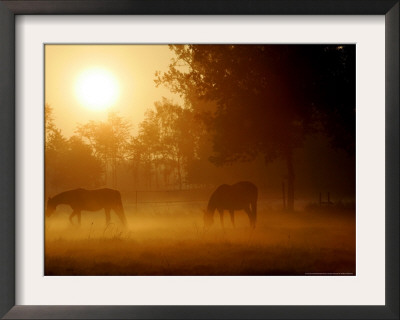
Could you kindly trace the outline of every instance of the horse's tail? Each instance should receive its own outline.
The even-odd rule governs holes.
[[[257,187],[255,187],[253,199],[252,198],[251,204],[253,219],[253,228],[254,228],[256,223],[257,217],[257,207],[258,191]]]
[[[257,218],[257,198],[252,204],[252,208],[254,220],[254,226],[255,226]]]
[[[119,191],[117,191],[116,208],[117,215],[118,215],[122,222],[125,226],[127,225],[127,221],[124,210],[122,203],[122,200],[121,195]]]

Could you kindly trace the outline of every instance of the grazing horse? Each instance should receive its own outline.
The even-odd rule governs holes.
[[[232,223],[234,226],[234,210],[244,210],[247,214],[249,218],[251,227],[255,229],[256,219],[258,189],[253,183],[244,181],[231,185],[224,184],[218,187],[212,194],[208,203],[207,210],[205,211],[204,220],[206,226],[211,226],[213,223],[213,217],[215,210],[219,211],[221,224],[223,227],[223,214],[225,209],[229,211]]]
[[[105,210],[106,220],[107,226],[110,221],[110,210],[114,210],[124,225],[126,225],[126,218],[122,204],[120,192],[116,190],[105,188],[104,189],[90,190],[80,188],[77,189],[66,191],[56,195],[53,197],[48,199],[47,206],[46,215],[49,216],[55,211],[57,206],[61,204],[69,205],[74,210],[69,217],[69,219],[72,225],[72,219],[76,214],[79,225],[81,222],[81,211],[97,211],[103,209]]]

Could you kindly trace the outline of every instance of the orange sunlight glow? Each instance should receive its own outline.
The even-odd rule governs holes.
[[[76,82],[75,89],[76,96],[81,104],[88,109],[100,111],[110,107],[117,101],[119,94],[119,85],[114,75],[105,69],[97,68],[91,68],[93,69],[88,69],[81,73]]]

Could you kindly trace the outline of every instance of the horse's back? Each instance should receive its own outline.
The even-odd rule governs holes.
[[[80,188],[79,189],[71,190],[70,193],[74,198],[74,202],[75,206],[79,207],[84,210],[94,211],[95,210],[99,210],[103,208],[113,208],[122,206],[121,200],[121,196],[119,191],[112,189],[106,188],[91,190]]]
[[[89,190],[87,191],[90,192],[94,195],[99,197],[112,198],[120,198],[121,196],[119,191],[114,189],[106,188],[101,188],[103,189]]]
[[[110,204],[108,205],[113,206],[117,204],[121,201],[121,196],[119,191],[112,189],[106,188],[102,188],[104,189],[88,190],[87,190],[90,196],[88,197],[92,197],[105,204]]]
[[[253,201],[257,199],[258,193],[258,189],[256,185],[251,182],[246,181],[242,181],[231,186],[233,190],[234,189],[233,193],[244,198],[248,199],[249,201]]]
[[[243,182],[239,182],[233,185],[224,184],[218,187],[211,196],[210,201],[213,207],[232,210],[237,209],[242,209],[248,206],[248,204],[257,201],[257,187],[253,183],[244,181]]]

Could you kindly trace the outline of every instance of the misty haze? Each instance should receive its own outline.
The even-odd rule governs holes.
[[[354,276],[356,272],[355,137],[356,102],[355,85],[355,45],[47,45],[45,49],[45,210],[44,214],[45,275],[179,275],[249,275]]]

